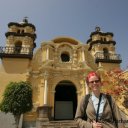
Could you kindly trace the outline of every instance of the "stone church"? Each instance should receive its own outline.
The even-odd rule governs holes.
[[[74,119],[76,108],[82,96],[88,93],[88,89],[86,85],[85,78],[88,73],[89,72],[94,70],[100,73],[105,70],[109,71],[110,70],[116,68],[120,68],[120,64],[122,61],[120,55],[116,53],[116,41],[112,38],[114,37],[113,33],[109,32],[101,32],[100,27],[96,27],[94,31],[90,34],[90,38],[84,43],[80,41],[73,38],[64,36],[55,38],[47,41],[43,41],[40,45],[40,47],[35,50],[36,46],[35,39],[36,41],[36,28],[33,24],[29,23],[27,19],[23,19],[23,21],[19,23],[15,22],[10,22],[8,25],[8,30],[5,34],[6,38],[5,46],[0,47],[0,56],[2,63],[0,69],[0,89],[0,99],[2,99],[2,94],[7,84],[11,81],[28,81],[31,83],[33,91],[33,110],[23,115],[23,119],[22,120],[24,128],[33,127],[37,127],[41,128],[43,121],[47,122],[52,121],[72,120]]]

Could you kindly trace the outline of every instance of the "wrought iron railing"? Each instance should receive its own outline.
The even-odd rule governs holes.
[[[27,58],[25,57],[30,58],[33,56],[33,48],[27,47],[15,47],[8,46],[4,47],[0,47],[0,55],[1,59],[3,57],[18,57]]]
[[[121,63],[122,61],[120,54],[116,54],[108,53],[97,52],[95,55],[95,61],[98,62],[109,62],[112,63],[110,62],[115,63]]]

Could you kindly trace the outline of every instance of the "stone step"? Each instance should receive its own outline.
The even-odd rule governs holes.
[[[46,122],[42,124],[42,128],[77,128],[77,123],[73,120],[66,120],[64,121],[51,121],[47,123]]]

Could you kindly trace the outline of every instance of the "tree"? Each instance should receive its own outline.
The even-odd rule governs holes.
[[[119,99],[120,97],[120,100],[123,96],[123,100],[122,105],[126,108],[128,108],[128,72],[124,72],[123,70],[119,69],[113,69],[113,70],[105,72],[104,77],[105,78],[103,82],[104,87],[105,85],[106,90],[103,91],[114,96],[116,98],[114,99]]]
[[[22,82],[10,82],[7,86],[5,90],[3,95],[3,99],[1,103],[0,104],[0,110],[6,113],[10,113],[9,112],[13,114],[16,122],[16,127],[18,128],[19,121],[21,114],[25,113],[31,110],[33,106],[32,103],[32,89],[30,83],[21,81]]]

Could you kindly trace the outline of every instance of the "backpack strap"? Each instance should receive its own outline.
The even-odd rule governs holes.
[[[115,122],[116,128],[118,128],[118,125],[116,120],[115,115],[113,111],[112,104],[112,99],[111,95],[106,94],[106,98],[107,98],[111,109],[113,121]]]
[[[84,114],[82,118],[83,120],[87,120],[86,108],[87,108],[89,97],[90,99],[90,94],[86,94],[88,95],[85,95],[85,97],[83,105],[84,110]]]
[[[102,93],[100,93],[98,105],[96,116],[96,122],[98,122],[99,112],[100,105],[102,96]]]

